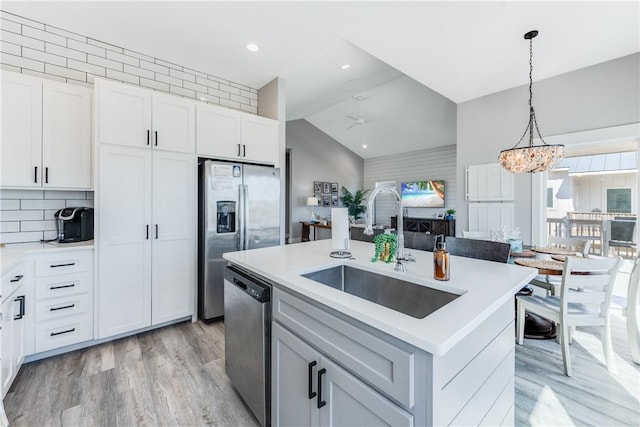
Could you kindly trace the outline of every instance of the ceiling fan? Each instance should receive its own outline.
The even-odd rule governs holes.
[[[346,128],[348,130],[352,128],[357,125],[362,125],[367,123],[367,122],[364,118],[360,117],[356,117],[347,115],[346,117],[354,121],[353,123]]]

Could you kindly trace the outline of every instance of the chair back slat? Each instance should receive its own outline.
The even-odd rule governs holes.
[[[565,262],[565,266],[562,278],[561,291],[561,317],[567,313],[567,303],[574,302],[589,303],[590,305],[599,306],[600,317],[605,317],[608,313],[611,296],[617,273],[622,260],[620,257],[610,258],[590,258],[568,257]],[[571,274],[574,272],[594,272],[594,274]],[[583,289],[584,291],[575,291],[575,289]]]
[[[599,304],[603,302],[606,298],[606,291],[573,291],[569,293],[570,295],[569,302],[579,303],[586,304]]]

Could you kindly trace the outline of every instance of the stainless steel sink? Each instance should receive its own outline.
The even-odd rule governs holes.
[[[402,280],[343,265],[313,272],[301,275],[302,276],[331,287],[408,315],[417,318],[423,318],[459,297],[460,295],[419,285]]]

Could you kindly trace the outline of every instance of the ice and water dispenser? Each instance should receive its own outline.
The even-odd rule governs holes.
[[[236,233],[236,201],[216,201],[216,211],[217,215],[216,224],[217,234],[227,233]]]

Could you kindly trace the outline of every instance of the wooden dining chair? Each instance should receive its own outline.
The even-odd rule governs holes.
[[[568,257],[565,264],[559,296],[517,296],[517,341],[519,345],[523,345],[525,310],[538,314],[557,323],[559,332],[564,369],[567,376],[572,376],[569,348],[571,337],[571,328],[578,326],[601,326],[601,339],[606,362],[609,372],[615,373],[615,363],[612,345],[609,314],[611,295],[618,270],[622,260],[620,257],[612,258],[590,258]],[[582,290],[570,292],[570,288]]]
[[[640,364],[640,333],[638,321],[638,308],[640,288],[640,259],[636,257],[630,279],[627,297],[627,310],[626,314],[627,318],[627,330],[632,359],[636,364]]]

